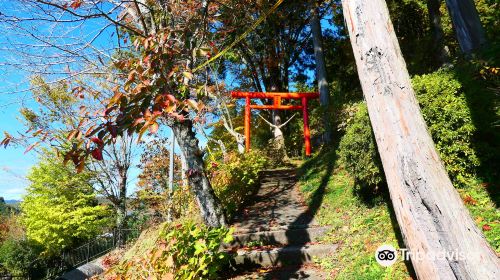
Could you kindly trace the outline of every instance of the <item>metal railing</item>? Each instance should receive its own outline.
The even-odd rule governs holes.
[[[47,265],[43,259],[37,259],[32,262],[28,270],[27,275],[17,276],[8,274],[4,275],[0,271],[0,280],[35,279],[55,279],[70,270],[88,263],[106,254],[116,248],[126,244],[131,241],[137,239],[141,231],[137,229],[114,229],[113,231],[100,235],[78,247],[66,251],[58,258],[51,260],[49,265],[45,268],[43,273],[45,276],[39,275],[42,271],[37,271],[36,267],[42,267]]]
[[[124,229],[116,230],[116,229],[109,233],[103,234],[84,244],[78,247],[65,252],[62,255],[62,260],[69,266],[75,268],[90,262],[104,255],[114,249],[129,242],[130,241],[137,238],[140,234],[139,230],[131,229]]]

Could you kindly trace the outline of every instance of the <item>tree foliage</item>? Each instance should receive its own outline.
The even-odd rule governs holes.
[[[172,198],[174,192],[170,193],[169,186],[169,179],[170,153],[169,146],[166,138],[158,138],[146,143],[144,152],[141,156],[140,163],[141,172],[137,185],[138,189],[136,192],[137,198],[142,206],[154,217],[165,220],[169,213],[178,217],[181,213],[177,210],[175,214],[171,212],[175,208],[180,211],[180,206],[173,203]],[[183,187],[179,183],[181,180],[181,165],[180,158],[174,154],[174,176],[173,180],[175,189],[179,189]]]
[[[37,106],[24,106],[20,109],[21,119],[27,130],[25,134],[21,133],[13,139],[17,144],[26,147],[26,151],[43,149],[48,146],[57,148],[63,154],[74,147],[84,136],[82,132],[75,133],[75,129],[80,125],[81,118],[88,115],[90,110],[100,108],[102,100],[105,100],[109,92],[105,87],[100,87],[101,91],[95,91],[95,86],[87,98],[82,94],[84,81],[74,80],[69,82],[61,81],[54,83],[48,83],[42,76],[34,76],[31,80],[31,93]],[[92,157],[89,161],[78,162],[75,158],[64,157],[64,161],[71,161],[76,164],[78,170],[86,169],[93,171],[93,188],[112,203],[117,213],[117,227],[121,227],[124,222],[126,209],[125,209],[128,178],[136,146],[134,142],[135,138],[125,135],[116,139],[104,147],[97,137],[93,140],[99,148],[90,150]]]
[[[470,184],[470,180],[477,175],[480,165],[480,161],[476,147],[477,140],[475,136],[477,129],[473,121],[473,112],[489,106],[485,104],[475,104],[471,107],[467,100],[462,83],[458,79],[456,70],[442,69],[432,73],[414,77],[412,81],[423,116],[443,162],[455,186],[464,187]],[[368,113],[364,104],[355,105],[357,112],[355,116],[349,123],[346,132],[341,141],[340,148],[341,157],[346,167],[356,179],[359,185],[369,189],[379,185],[384,181],[382,167],[369,120]],[[488,146],[488,143],[483,142],[482,147]],[[480,92],[476,94],[486,94]]]
[[[22,221],[25,226],[28,239],[41,244],[47,254],[56,254],[69,247],[86,240],[102,232],[110,223],[111,212],[107,206],[97,204],[96,197],[92,187],[92,174],[88,172],[83,172],[79,174],[69,166],[65,166],[53,153],[45,153],[38,165],[32,168],[28,176],[30,183],[27,189],[27,193],[21,204],[22,213]]]

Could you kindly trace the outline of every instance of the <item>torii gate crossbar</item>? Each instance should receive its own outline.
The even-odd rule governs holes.
[[[251,113],[251,109],[260,109],[283,110],[302,110],[303,114],[303,119],[305,151],[306,156],[310,156],[311,152],[310,133],[308,121],[308,113],[307,109],[308,99],[314,99],[319,97],[319,93],[315,92],[302,92],[296,93],[274,92],[246,92],[232,91],[230,95],[234,98],[245,98],[245,111],[244,116],[245,138],[245,146],[247,153],[250,148],[250,135]],[[251,104],[251,99],[273,99],[273,105],[263,105]],[[300,99],[302,104],[300,105],[281,105],[281,99]]]

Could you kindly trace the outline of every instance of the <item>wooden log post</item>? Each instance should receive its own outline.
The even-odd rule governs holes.
[[[245,149],[247,153],[250,149],[250,136],[251,116],[251,106],[250,97],[247,96],[245,99],[245,108],[244,119],[245,139]]]
[[[394,31],[385,0],[342,0],[343,10],[355,57],[359,76],[387,181],[394,210],[415,270],[419,279],[500,279],[500,261],[485,239],[482,233],[476,226],[449,178],[428,131],[412,88],[410,78]]]
[[[487,43],[485,33],[481,23],[480,18],[473,0],[446,0],[446,4],[451,17],[453,26],[461,49],[464,54],[469,55],[474,51],[480,48]]]
[[[320,19],[319,12],[319,4],[317,1],[313,1],[311,12],[311,21],[310,23],[314,49],[314,54],[316,65],[316,76],[318,88],[320,95],[320,104],[324,111],[322,116],[325,129],[323,137],[323,141],[330,144],[332,136],[331,121],[329,118],[328,110],[329,102],[329,92],[327,78],[326,64],[324,56],[323,43],[323,39]]]
[[[303,120],[303,132],[304,136],[305,154],[306,156],[310,156],[311,154],[310,132],[309,125],[307,106],[308,101],[306,97],[303,97],[302,100]]]

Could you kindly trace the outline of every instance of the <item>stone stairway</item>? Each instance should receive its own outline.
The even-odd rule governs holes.
[[[242,211],[240,215],[234,218],[233,225],[236,229],[233,242],[229,244],[223,244],[226,249],[236,251],[236,256],[232,265],[242,271],[253,271],[257,268],[265,273],[261,276],[265,279],[325,279],[321,272],[308,267],[308,272],[303,271],[305,267],[312,263],[314,257],[323,257],[335,251],[337,247],[331,244],[324,244],[320,242],[321,238],[330,228],[318,225],[303,200],[296,183],[296,175],[294,170],[269,170],[262,173],[261,178],[261,185],[251,204]],[[256,279],[251,272],[248,279]],[[239,276],[234,279],[246,279]]]

